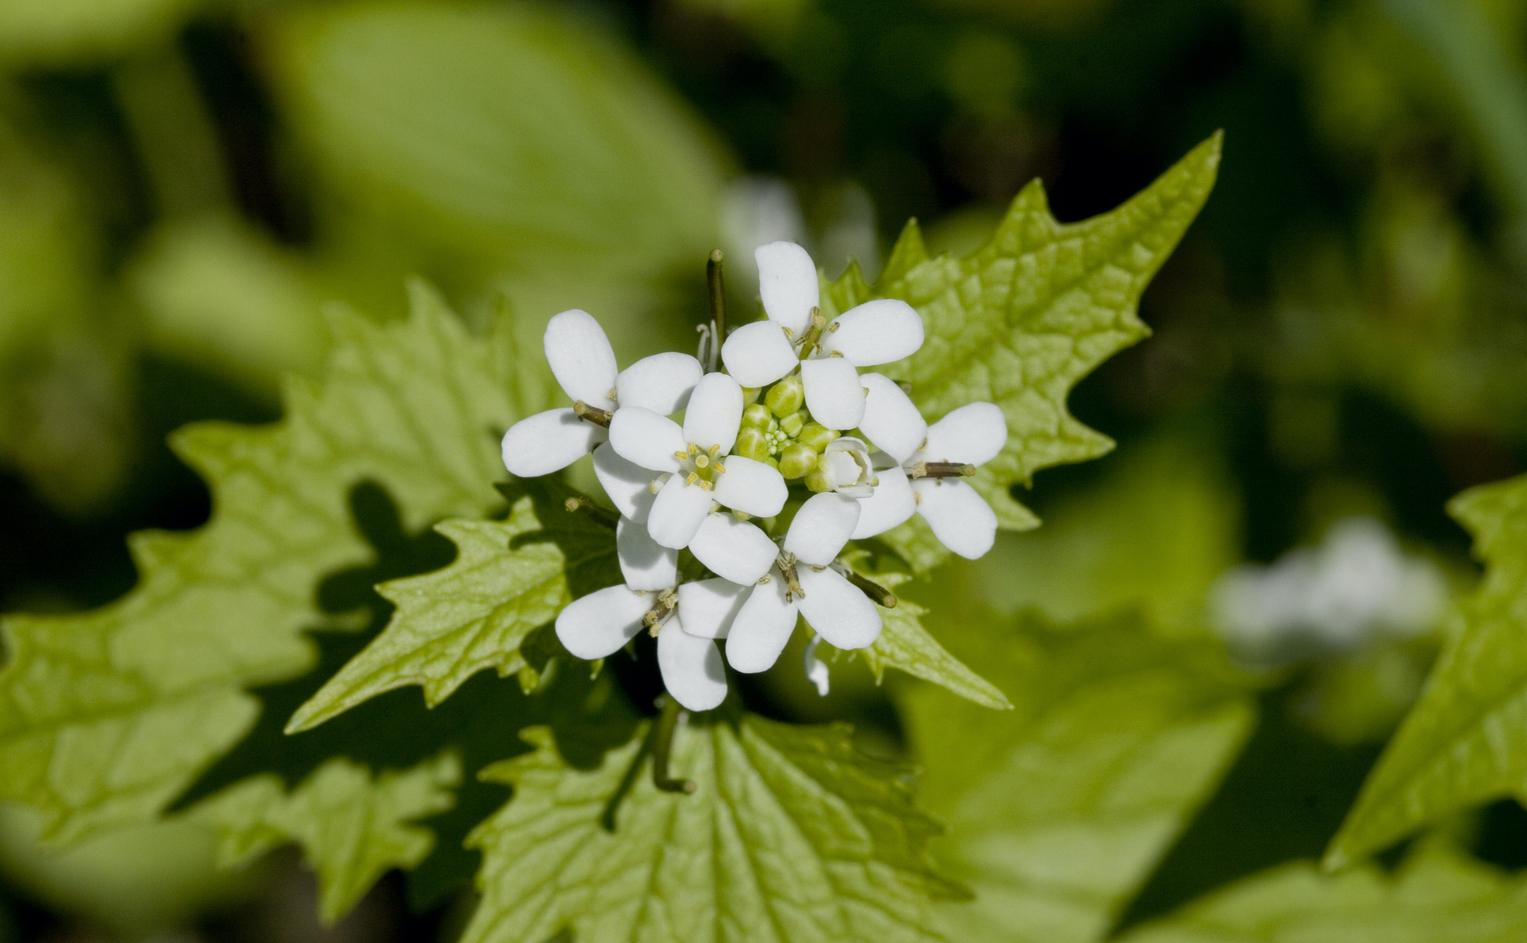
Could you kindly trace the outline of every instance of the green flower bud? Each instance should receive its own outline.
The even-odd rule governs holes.
[[[766,430],[772,417],[768,407],[762,404],[755,403],[746,407],[743,413],[741,424],[742,429],[752,428],[761,431]]]
[[[834,430],[830,430],[815,422],[808,422],[796,435],[797,442],[810,448],[815,452],[820,452],[831,442],[839,437],[840,433]]]
[[[742,387],[743,399],[744,405],[750,405],[757,402],[762,391],[761,388],[752,388]]]
[[[779,458],[779,470],[782,476],[787,479],[797,479],[805,475],[816,467],[817,453],[808,447],[798,444],[794,444],[785,448]]]
[[[798,374],[782,379],[769,389],[765,395],[765,402],[772,413],[777,417],[783,418],[799,410],[804,402],[804,386]]]
[[[788,436],[797,437],[806,423],[807,414],[802,410],[783,417],[779,422],[780,427]]]
[[[819,493],[833,490],[832,485],[823,471],[819,468],[814,467],[805,477],[805,485],[811,491]]]
[[[739,431],[733,452],[742,456],[759,461],[764,461],[770,458],[767,441],[764,432],[760,429],[744,425]]]

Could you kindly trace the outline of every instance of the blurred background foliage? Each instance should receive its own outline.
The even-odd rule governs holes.
[[[207,516],[206,490],[164,447],[166,432],[194,418],[273,419],[283,374],[314,370],[326,350],[325,308],[341,304],[382,320],[402,314],[406,275],[426,277],[475,323],[506,302],[532,351],[548,314],[575,305],[597,312],[625,357],[690,343],[704,303],[704,253],[723,246],[739,298],[750,297],[750,247],[773,237],[803,241],[832,273],[853,257],[873,273],[904,220],[919,217],[933,251],[971,249],[1023,183],[1041,176],[1062,221],[1111,209],[1218,127],[1227,133],[1217,192],[1142,306],[1157,336],[1108,364],[1073,397],[1076,414],[1121,443],[1105,461],[1044,473],[1028,502],[1047,524],[909,594],[933,609],[929,628],[958,654],[984,651],[994,626],[1021,626],[1011,649],[980,661],[1028,719],[1093,673],[1142,686],[1141,735],[1182,716],[1206,731],[1190,765],[1221,788],[1188,785],[1153,808],[1186,832],[1130,833],[1129,860],[1164,860],[1148,881],[1090,872],[1083,890],[1099,907],[1072,915],[1008,889],[961,927],[1029,918],[1056,940],[1096,939],[1114,914],[1132,926],[1246,874],[1318,855],[1434,656],[1439,611],[1474,578],[1463,533],[1442,512],[1449,495],[1521,471],[1527,454],[1527,5],[1516,0],[589,0],[568,4],[281,0],[6,0],[0,17],[0,610],[85,608],[119,596],[134,580],[122,537],[133,528],[194,526]],[[0,814],[0,939],[317,939],[311,883],[284,857],[240,874],[211,876],[212,840],[183,822],[109,836],[63,852],[36,850],[25,811]],[[858,718],[872,749],[911,749],[929,764],[929,807],[965,830],[982,830],[982,804],[957,801],[958,744],[919,747],[918,731],[956,717],[973,743],[1014,735],[1016,721],[907,686],[896,713],[864,672],[836,666],[828,699],[783,670],[765,688],[787,716]],[[1247,670],[1209,702],[1179,703],[1107,658],[1119,618],[1150,626],[1149,670],[1199,677],[1216,643]],[[410,940],[459,924],[459,909],[410,915],[394,875],[329,937]],[[1501,868],[1527,864],[1527,823],[1515,806],[1490,809],[1449,834]],[[1071,639],[1029,626],[1036,611],[1064,625],[1096,626]],[[966,844],[947,852],[955,872],[998,853]],[[1056,761],[1081,778],[1107,747]]]

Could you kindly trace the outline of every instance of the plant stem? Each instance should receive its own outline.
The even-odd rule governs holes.
[[[660,791],[693,794],[698,787],[693,781],[670,777],[669,767],[674,737],[683,712],[676,700],[667,697],[654,729],[653,742],[653,783]]]

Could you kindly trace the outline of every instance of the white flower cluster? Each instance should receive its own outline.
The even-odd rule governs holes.
[[[830,322],[820,312],[817,268],[800,245],[778,241],[755,250],[765,319],[742,326],[725,338],[720,351],[725,372],[705,373],[699,359],[680,353],[656,354],[619,371],[606,335],[593,317],[580,309],[559,313],[547,325],[543,343],[551,370],[572,404],[526,418],[509,429],[502,442],[504,464],[517,477],[557,472],[592,451],[595,475],[620,514],[615,541],[624,582],[573,601],[556,618],[557,636],[574,656],[591,660],[612,655],[645,629],[656,636],[660,672],[670,694],[688,710],[709,710],[724,701],[727,687],[719,640],[725,640],[725,660],[737,672],[761,672],[775,664],[801,615],[818,635],[842,650],[869,647],[882,629],[876,602],[892,602],[839,560],[849,540],[876,536],[920,513],[946,547],[970,559],[984,554],[993,544],[997,522],[990,506],[962,479],[999,452],[1007,439],[1004,415],[992,403],[970,403],[929,426],[901,387],[882,375],[858,370],[896,362],[918,351],[924,335],[921,317],[903,301],[877,300],[854,307]],[[711,577],[680,581],[680,551],[686,551]],[[808,651],[808,672],[820,691],[826,688],[825,667]]]

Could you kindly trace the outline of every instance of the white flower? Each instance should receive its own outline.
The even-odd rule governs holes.
[[[645,519],[651,536],[659,545],[676,550],[686,547],[713,572],[741,583],[750,583],[766,572],[775,555],[775,547],[761,529],[725,514],[712,513],[712,503],[751,515],[769,518],[782,510],[788,490],[778,470],[755,460],[730,455],[738,433],[742,410],[742,392],[736,381],[722,373],[704,375],[694,388],[681,426],[666,417],[639,407],[623,407],[616,412],[610,428],[610,444],[620,457],[641,468],[666,476]],[[609,471],[607,489],[621,492],[622,498],[612,497],[618,505],[639,499],[627,497],[634,475],[621,476]],[[656,484],[649,472],[646,485]]]
[[[896,462],[895,466],[877,472],[873,494],[861,502],[861,516],[851,538],[862,539],[885,532],[918,513],[928,522],[939,541],[962,558],[977,559],[993,547],[997,525],[995,514],[983,498],[962,478],[997,455],[1006,443],[1007,431],[1005,416],[995,404],[980,402],[960,406],[929,427],[905,392],[893,381],[877,373],[862,377],[868,399],[859,428],[874,445]]]
[[[816,472],[824,489],[855,498],[867,498],[872,495],[875,475],[868,448],[862,440],[852,437],[842,437],[827,444],[818,460]],[[808,486],[812,482],[808,476]]]
[[[725,699],[727,688],[722,657],[714,641],[726,635],[748,589],[723,579],[711,579],[677,584],[677,552],[655,544],[640,524],[622,518],[617,524],[617,550],[624,582],[578,598],[559,613],[554,626],[559,639],[572,655],[590,660],[606,657],[618,651],[645,628],[657,636],[658,666],[666,689],[684,707],[695,712],[712,709]]]
[[[818,423],[830,429],[845,430],[857,427],[865,409],[865,396],[856,368],[889,363],[909,356],[921,346],[925,332],[919,314],[902,300],[878,299],[850,308],[829,325],[820,316],[817,268],[803,248],[791,242],[774,242],[755,249],[762,298],[767,320],[747,324],[732,331],[722,347],[722,358],[728,372],[742,385],[753,388],[765,386],[790,374],[799,365],[807,410]]]
[[[622,406],[639,407],[666,416],[680,408],[703,372],[697,359],[687,354],[668,352],[649,356],[618,372],[613,349],[598,322],[585,311],[574,309],[559,313],[549,320],[543,336],[544,351],[554,377],[575,406],[546,410],[515,423],[504,435],[501,447],[504,464],[510,473],[520,477],[534,477],[556,472],[589,453],[608,439],[605,426],[580,417],[576,404],[581,404],[586,413],[609,423],[609,414]]]
[[[775,663],[793,631],[798,613],[825,639],[839,649],[858,649],[872,644],[881,632],[881,619],[875,603],[833,566],[858,521],[860,502],[838,494],[824,493],[811,497],[799,509],[786,534],[777,575],[753,588],[732,622],[726,644],[726,660],[739,672],[752,673],[766,670]]]

